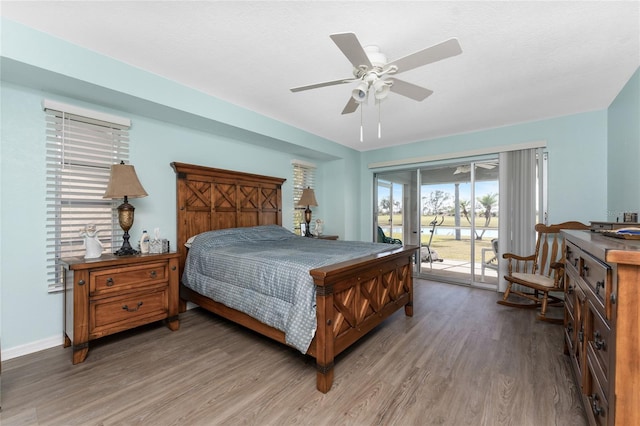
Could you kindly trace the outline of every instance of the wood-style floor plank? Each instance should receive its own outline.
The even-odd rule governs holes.
[[[176,333],[157,323],[92,342],[86,362],[72,366],[70,348],[55,348],[2,362],[2,425],[366,425],[586,425],[584,411],[566,358],[562,352],[562,326],[536,321],[535,312],[496,305],[498,293],[426,281],[415,280],[414,317],[405,317],[403,310],[396,313],[361,342],[337,357],[333,389],[326,395],[315,390],[315,361],[293,350],[196,308],[181,315],[181,327]]]

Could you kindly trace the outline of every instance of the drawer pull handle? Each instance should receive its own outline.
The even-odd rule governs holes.
[[[578,258],[574,258],[573,260],[574,266],[575,267],[577,268],[579,258],[578,260]]]
[[[567,325],[567,330],[569,334],[573,333],[573,325],[570,321]]]
[[[106,281],[106,285],[110,287],[114,285],[114,281],[112,277],[109,277]]]
[[[592,403],[592,405],[591,403],[593,413],[597,416],[603,415],[604,413],[604,409],[598,405],[598,399],[599,401],[598,395],[594,393],[594,394],[591,395]]]
[[[152,270],[150,273],[151,278],[156,278],[157,273],[156,270]]]
[[[588,277],[589,275],[589,267],[586,265],[584,265],[583,268],[583,276]]]
[[[616,297],[615,293],[611,293],[610,298],[611,303],[614,304],[616,303]]]
[[[573,294],[574,289],[573,285],[569,285],[567,289],[567,294]]]
[[[602,336],[599,331],[596,331],[594,337],[594,344],[597,350],[603,350],[605,347],[605,342],[602,338]]]
[[[172,266],[171,270],[174,271],[176,270],[176,266]]]
[[[605,284],[604,280],[600,281],[597,281],[596,284],[596,289],[595,291],[596,295],[599,295],[599,291],[601,287],[602,288],[604,289],[604,284]]]
[[[584,340],[584,331],[581,329],[578,333],[578,339],[580,343],[581,341],[581,344]]]
[[[85,283],[86,282],[82,279],[81,278],[78,282],[79,287],[80,286],[83,286]]]
[[[138,302],[138,303],[136,308],[129,308],[128,305],[124,305],[123,304],[122,309],[127,311],[128,312],[134,312],[138,311],[143,304],[143,302],[142,301]]]

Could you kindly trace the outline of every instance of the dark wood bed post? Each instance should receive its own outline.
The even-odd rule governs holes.
[[[316,292],[317,322],[317,327],[315,339],[316,349],[317,389],[326,394],[330,389],[332,385],[334,376],[334,340],[332,319],[334,306],[333,295],[333,286],[316,285]]]
[[[316,286],[317,330],[308,352],[316,358],[317,378],[317,389],[325,394],[331,389],[334,376],[334,361],[336,356],[370,331],[400,308],[404,306],[406,316],[413,317],[413,260],[418,247],[412,246],[404,246],[382,256],[374,255],[350,261],[310,270]]]

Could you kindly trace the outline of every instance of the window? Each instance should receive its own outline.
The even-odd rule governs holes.
[[[58,258],[84,255],[84,240],[79,232],[88,224],[94,224],[105,252],[112,252],[112,243],[123,235],[119,226],[115,208],[118,202],[102,198],[108,184],[111,165],[123,161],[128,162],[128,136],[130,120],[55,102],[44,100],[46,124],[47,262],[47,282],[49,292],[62,290],[62,271],[58,264]]]
[[[302,190],[308,187],[314,189],[315,179],[315,165],[298,160],[292,160],[293,168],[293,207],[294,205],[293,218],[294,230],[300,231],[300,225],[304,220],[304,211],[306,207],[300,206],[297,205],[302,195]]]

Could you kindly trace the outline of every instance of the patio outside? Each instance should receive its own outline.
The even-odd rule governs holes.
[[[469,279],[471,265],[470,252],[471,239],[469,226],[461,227],[461,234],[457,239],[455,233],[455,217],[446,215],[442,224],[436,228],[431,243],[431,249],[435,250],[440,261],[428,262],[426,246],[429,243],[432,217],[422,216],[421,221],[422,232],[421,237],[422,255],[421,270],[428,273],[432,270],[439,275],[455,278]],[[485,217],[476,217],[475,249],[475,255],[473,261],[473,265],[477,281],[493,284],[497,284],[497,268],[486,264],[495,257],[491,241],[497,234],[499,217],[492,217],[489,226],[485,229]],[[394,217],[393,231],[383,224],[389,223],[389,215],[378,215],[378,222],[386,235],[395,238],[402,239],[402,223],[397,223],[397,217]],[[490,265],[498,265],[494,260]],[[485,265],[484,271],[482,267],[483,261]],[[481,279],[484,272],[484,280]]]

